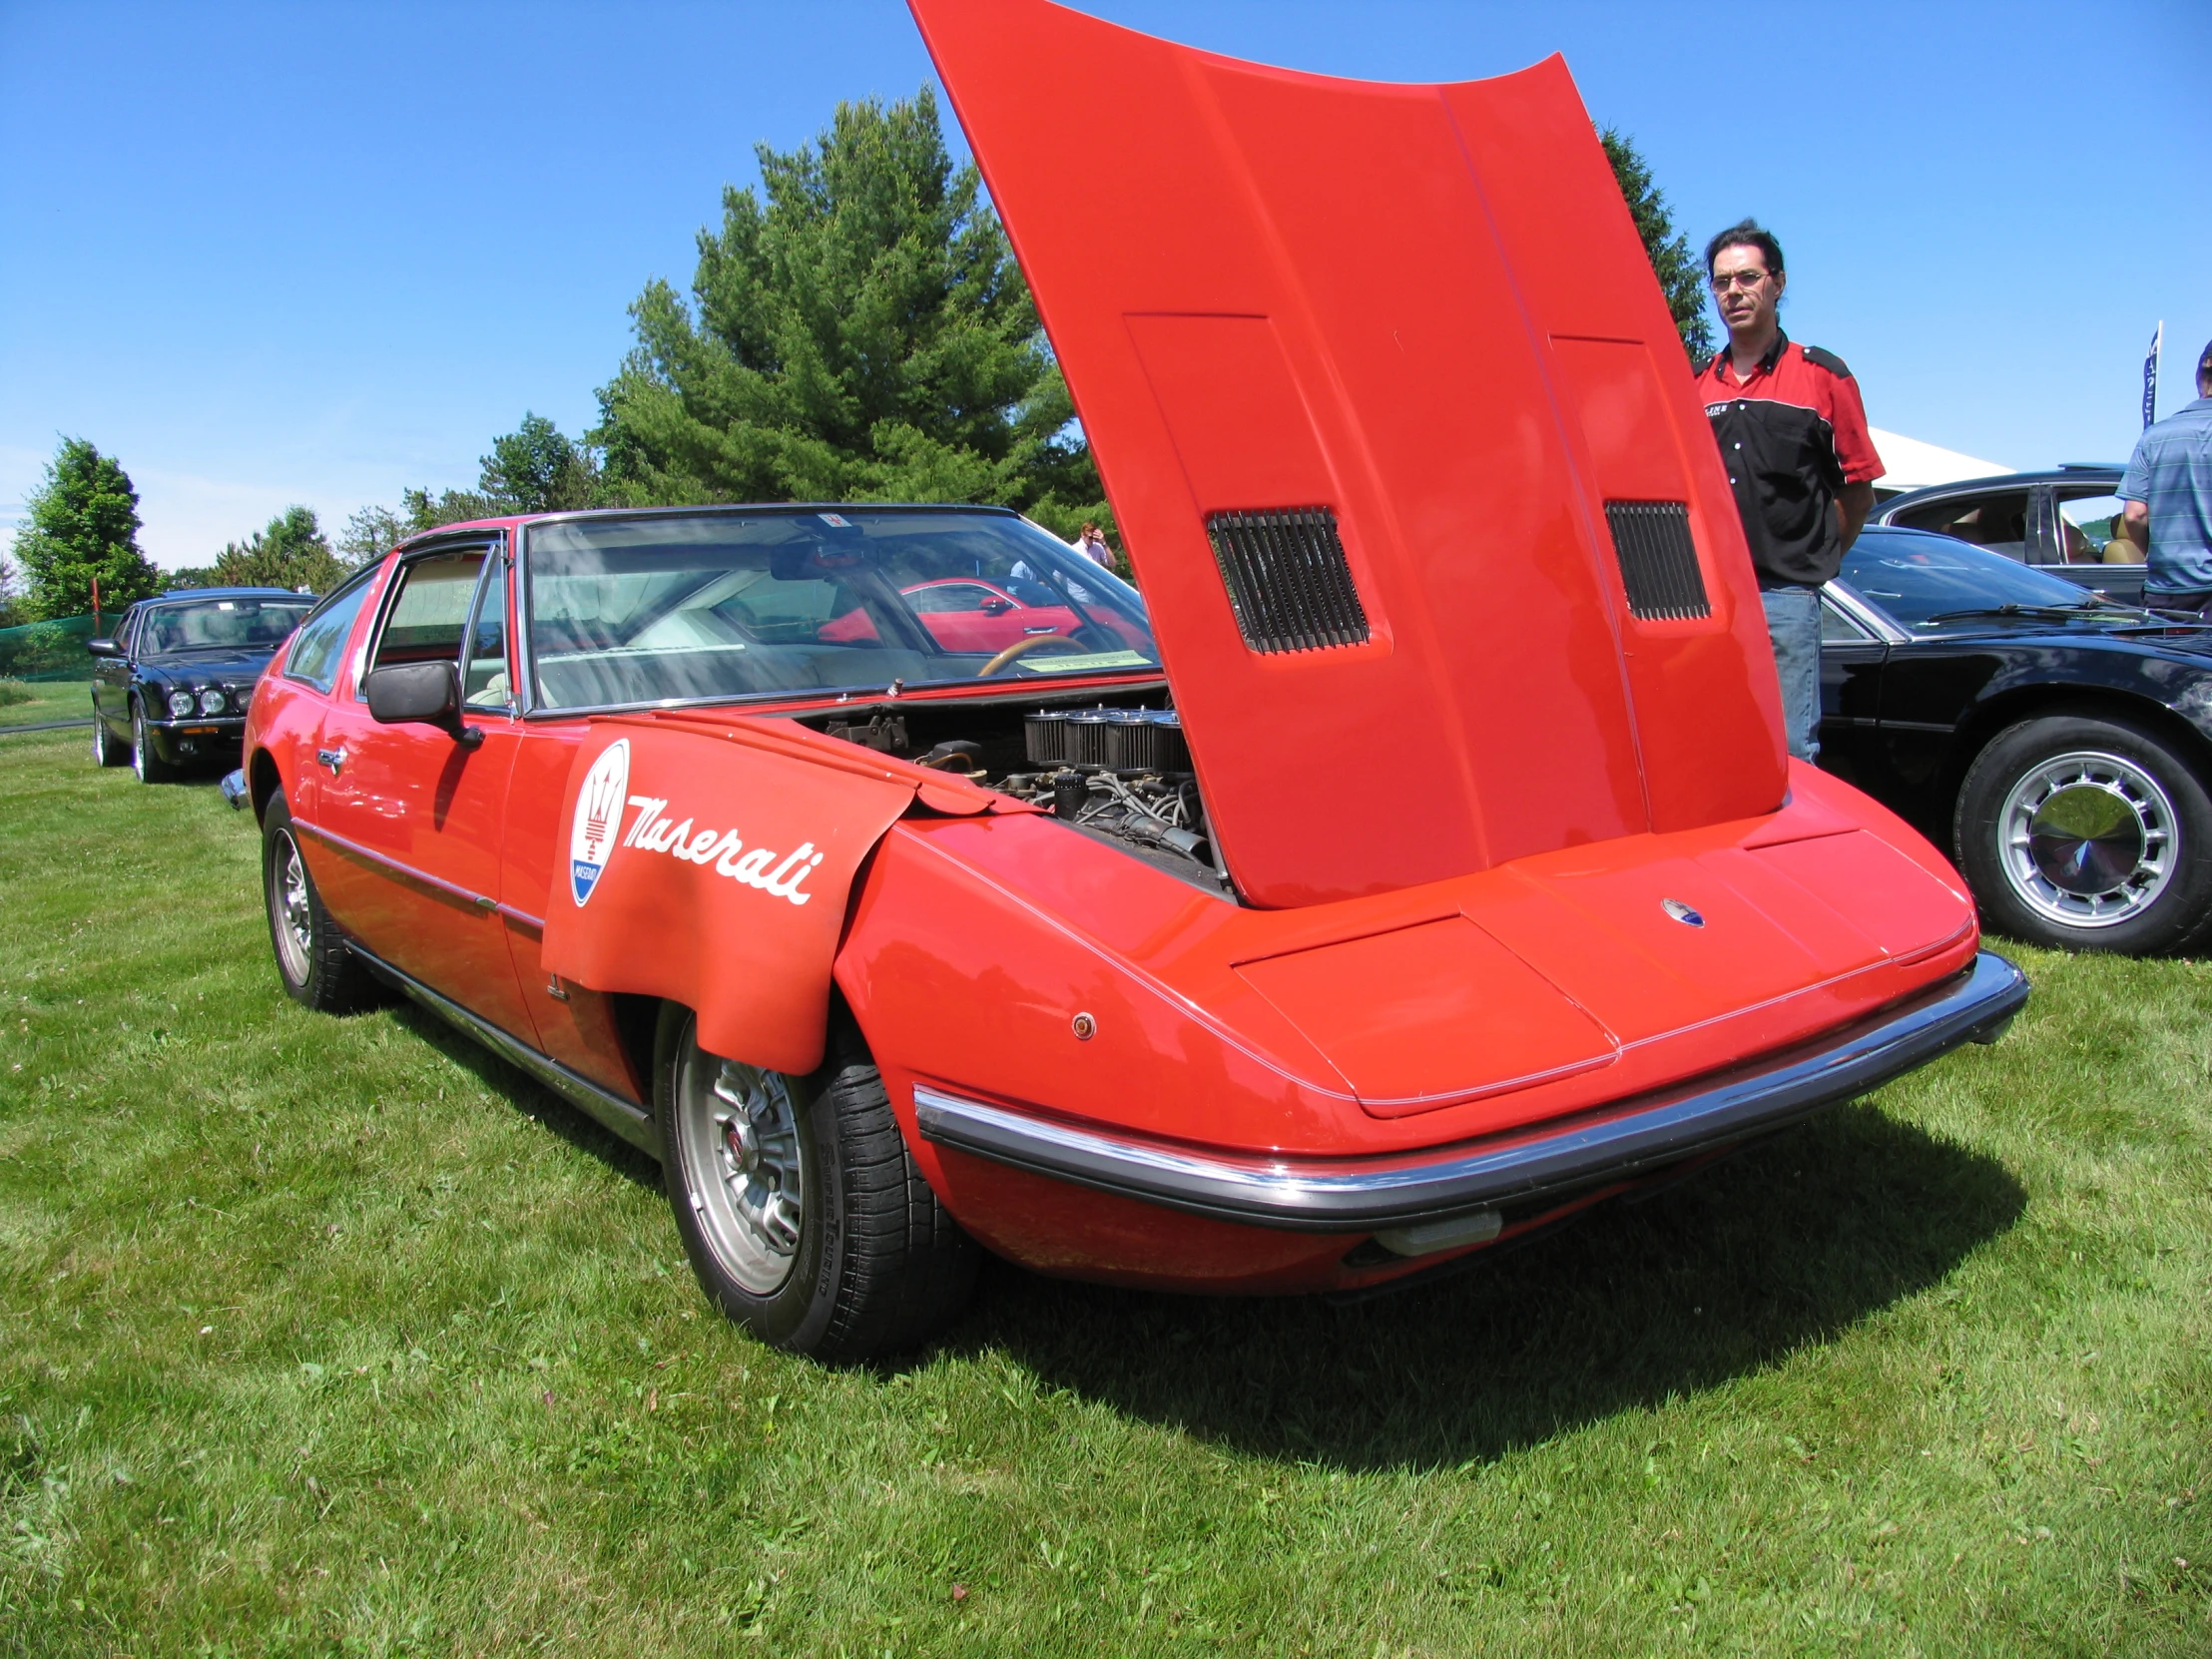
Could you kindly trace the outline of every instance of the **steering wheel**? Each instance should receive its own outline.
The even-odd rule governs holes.
[[[1029,652],[1048,646],[1053,646],[1081,651],[1093,649],[1065,635],[1053,633],[1028,636],[1004,647],[977,670],[976,678],[990,677]]]

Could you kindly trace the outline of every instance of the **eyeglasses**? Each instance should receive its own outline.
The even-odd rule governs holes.
[[[1714,292],[1726,292],[1733,286],[1749,290],[1757,287],[1771,274],[1757,270],[1739,270],[1734,272],[1714,274],[1710,280]]]

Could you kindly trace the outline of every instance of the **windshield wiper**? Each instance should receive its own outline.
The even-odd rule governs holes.
[[[1921,627],[1946,621],[1988,617],[2025,617],[2035,619],[2050,619],[2071,620],[2087,615],[2108,614],[2108,602],[2087,603],[2064,606],[2033,606],[2008,602],[1994,607],[1973,607],[1934,614],[1922,620]],[[2109,607],[2124,610],[2127,607]]]

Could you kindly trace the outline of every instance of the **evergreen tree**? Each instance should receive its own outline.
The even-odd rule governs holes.
[[[315,512],[301,504],[285,508],[246,542],[228,543],[207,575],[211,586],[267,586],[326,592],[343,578],[344,569],[321,530]]]
[[[1094,464],[1072,421],[1072,402],[1042,333],[1031,297],[974,167],[952,167],[929,88],[910,101],[841,103],[829,130],[789,154],[758,148],[765,202],[750,189],[726,191],[721,231],[702,231],[690,303],[665,281],[651,282],[631,308],[638,344],[600,395],[605,498],[634,505],[725,500],[853,499],[988,502],[1016,506],[1066,535],[1086,517],[1110,522]]]
[[[28,609],[35,618],[68,618],[93,611],[93,583],[98,582],[101,611],[114,612],[161,589],[161,576],[140,550],[136,537],[141,526],[136,488],[118,463],[84,438],[64,438],[40,485],[26,501],[27,528],[18,533],[13,553],[29,581]]]
[[[1714,348],[1706,304],[1707,273],[1685,238],[1675,230],[1665,196],[1656,186],[1652,172],[1628,137],[1609,127],[1598,134],[1677,327],[1683,344],[1694,364],[1701,367]]]

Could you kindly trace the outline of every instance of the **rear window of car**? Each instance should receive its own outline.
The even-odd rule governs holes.
[[[1089,673],[1158,672],[1158,657],[1141,599],[1132,588],[1029,522],[1009,514],[859,508],[557,520],[530,526],[525,555],[529,636],[536,702],[550,709],[585,709],[972,681],[984,673],[1021,681]]]

